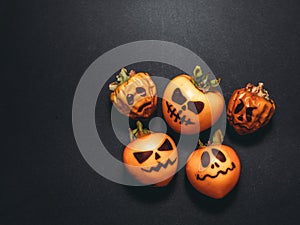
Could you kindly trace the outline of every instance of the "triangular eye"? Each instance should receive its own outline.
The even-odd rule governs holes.
[[[184,103],[184,101],[185,103],[187,99],[183,96],[181,90],[178,88],[176,88],[173,93],[172,98],[172,100],[176,103],[180,104],[180,105]]]
[[[197,114],[201,113],[204,107],[204,103],[200,101],[195,102],[189,101],[188,104],[188,109],[194,113]]]
[[[134,156],[140,164],[147,160],[151,155],[152,155],[153,151],[146,151],[144,152],[137,152],[133,153]]]
[[[162,145],[157,149],[160,151],[169,151],[173,150],[173,149],[172,145],[168,139],[166,139]]]
[[[226,161],[226,157],[225,156],[222,152],[217,149],[213,148],[212,151],[214,155],[219,161],[224,162]]]

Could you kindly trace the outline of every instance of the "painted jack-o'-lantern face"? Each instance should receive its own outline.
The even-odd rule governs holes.
[[[177,132],[187,134],[194,134],[207,129],[211,127],[220,117],[224,107],[224,101],[223,97],[219,91],[215,90],[206,92],[201,90],[195,86],[191,77],[187,75],[179,75],[170,81],[166,88],[163,96],[162,105],[163,115],[169,126]]]
[[[123,160],[128,171],[139,181],[144,184],[156,184],[156,186],[163,186],[167,185],[172,178],[176,172],[178,163],[178,155],[176,146],[174,142],[167,134],[159,133],[151,133],[141,137],[129,143],[125,149],[123,153]]]
[[[155,111],[157,103],[157,97],[156,86],[151,78],[148,73],[144,73],[142,72],[136,73],[132,70],[128,76],[126,69],[123,68],[120,73],[117,77],[119,82],[115,82],[109,85],[112,91],[110,98],[117,110],[121,113],[132,118],[139,118],[137,117],[148,118]]]
[[[259,83],[257,87],[251,84],[247,84],[246,88],[235,90],[230,99],[227,110],[227,115],[229,122],[234,128],[238,133],[242,135],[255,132],[257,130],[268,123],[273,115],[275,110],[275,105],[273,101],[269,97],[267,91],[263,89],[263,83]]]
[[[218,199],[223,197],[231,191],[238,181],[240,174],[240,161],[237,155],[233,149],[227,146],[223,145],[213,145],[201,148],[193,152],[190,156],[186,165],[186,171],[188,179],[194,188],[200,192],[210,197]]]

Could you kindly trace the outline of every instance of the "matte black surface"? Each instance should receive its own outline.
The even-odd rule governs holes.
[[[4,112],[2,127],[4,132],[1,151],[1,172],[0,224],[6,225],[15,224],[81,224],[232,224],[298,224],[300,195],[299,160],[300,156],[299,125],[299,109],[300,13],[300,5],[298,0],[260,1],[178,1],[95,1],[57,1],[30,0],[26,1],[7,0],[0,3],[1,22],[2,94],[1,112]],[[222,77],[222,89],[227,102],[233,90],[242,87],[248,82],[264,81],[277,106],[276,112],[271,123],[253,135],[242,137],[236,135],[231,128],[227,129],[225,143],[235,148],[242,162],[242,171],[239,185],[223,200],[212,200],[196,192],[187,181],[184,170],[180,171],[169,186],[163,189],[155,189],[147,187],[129,187],[110,182],[93,171],[83,159],[76,145],[72,130],[71,115],[73,96],[77,85],[86,68],[100,55],[121,44],[144,39],[156,39],[174,42],[190,49],[200,56],[214,72]],[[169,68],[162,68],[164,73]]]

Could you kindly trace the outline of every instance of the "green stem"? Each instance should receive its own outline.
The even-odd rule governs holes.
[[[206,147],[206,146],[199,138],[198,143],[200,148],[202,148]]]
[[[130,142],[131,141],[132,141],[136,139],[147,135],[151,133],[151,131],[149,129],[143,128],[143,124],[139,121],[137,121],[136,124],[137,128],[133,130],[129,129]]]
[[[130,77],[130,76],[127,72],[126,68],[122,68],[119,74],[116,77],[117,79],[118,80],[114,82],[109,85],[109,87],[110,91],[114,91],[119,85],[126,82]]]
[[[211,80],[209,78],[209,74],[203,74],[201,67],[198,65],[197,65],[194,70],[193,73],[192,81],[197,88],[204,92],[206,92],[210,90],[212,88],[214,88],[218,86],[220,82],[220,78],[215,79]]]

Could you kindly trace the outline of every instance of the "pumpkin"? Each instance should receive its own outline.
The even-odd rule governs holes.
[[[188,180],[197,191],[212,198],[218,199],[222,198],[228,194],[234,187],[237,183],[239,179],[241,167],[240,166],[240,161],[237,154],[231,147],[221,144],[222,143],[217,144],[213,143],[213,144],[207,146],[201,145],[201,147],[193,152],[189,157],[187,161],[186,168],[186,172]]]
[[[234,91],[229,101],[227,111],[227,116],[230,126],[231,124],[238,134],[243,135],[255,132],[260,128],[268,124],[273,115],[275,111],[275,105],[274,101],[270,98],[268,93],[263,87],[263,83],[261,82],[257,85],[259,86],[255,86],[249,82],[246,87]]]
[[[177,150],[176,145],[170,136],[164,133],[153,133],[149,131],[142,128],[142,125],[138,120],[137,125],[138,128],[134,130],[131,134],[131,139],[135,139],[128,144],[124,150],[123,155],[123,161],[128,171],[140,182],[146,185],[153,184],[158,187],[166,186],[171,180],[176,172],[178,163],[178,154]]]
[[[196,66],[193,77],[185,74],[179,75],[171,80],[165,89],[162,101],[162,109],[164,117],[169,126],[178,133],[189,134],[196,134],[211,127],[218,120],[222,113],[224,108],[224,99],[221,93],[216,88],[219,84],[219,80],[209,80],[207,75],[203,74],[200,66]]]
[[[157,93],[155,84],[148,73],[142,72],[137,73],[133,70],[128,74],[126,69],[122,67],[121,71],[117,77],[117,81],[110,84],[108,88],[112,91],[110,95],[110,99],[113,104],[119,112],[131,118],[148,118],[155,111],[157,103]]]

